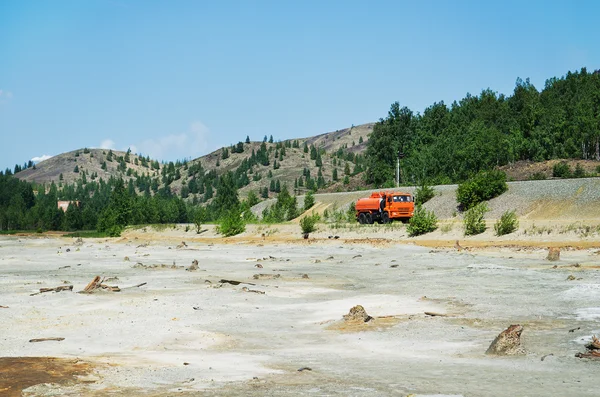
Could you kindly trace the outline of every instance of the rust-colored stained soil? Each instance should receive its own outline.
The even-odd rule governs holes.
[[[35,385],[45,383],[57,383],[61,384],[76,381],[76,375],[85,375],[89,373],[91,369],[90,364],[78,360],[48,357],[0,357],[0,395],[7,397],[20,397],[22,390]]]

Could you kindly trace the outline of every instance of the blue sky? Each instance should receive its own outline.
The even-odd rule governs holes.
[[[597,18],[600,13],[600,2],[590,1],[332,1],[134,1],[130,0],[42,1],[2,0],[0,4],[0,168],[85,147],[107,147],[132,150],[165,161],[197,157],[250,136],[254,141],[273,134],[275,140],[308,136],[378,120],[395,100],[419,112],[440,99],[448,103],[486,88],[511,95],[517,77],[528,78],[541,90],[546,79],[582,68],[600,69]]]

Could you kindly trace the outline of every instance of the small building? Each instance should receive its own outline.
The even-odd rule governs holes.
[[[60,209],[64,211],[62,212],[66,212],[68,208],[69,205],[71,204],[75,205],[79,207],[81,206],[81,202],[79,201],[58,201],[58,209]]]

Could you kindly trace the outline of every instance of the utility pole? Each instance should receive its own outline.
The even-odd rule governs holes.
[[[399,149],[397,152],[396,172],[396,188],[399,188],[400,180],[400,159],[404,157],[404,153]]]

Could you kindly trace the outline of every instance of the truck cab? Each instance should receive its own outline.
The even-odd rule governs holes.
[[[406,222],[414,215],[414,198],[410,193],[396,192],[374,192],[367,198],[362,198],[357,201],[355,205],[356,211],[356,218],[359,223],[366,224],[370,224],[375,222],[382,223],[388,223],[394,220],[399,220]]]

